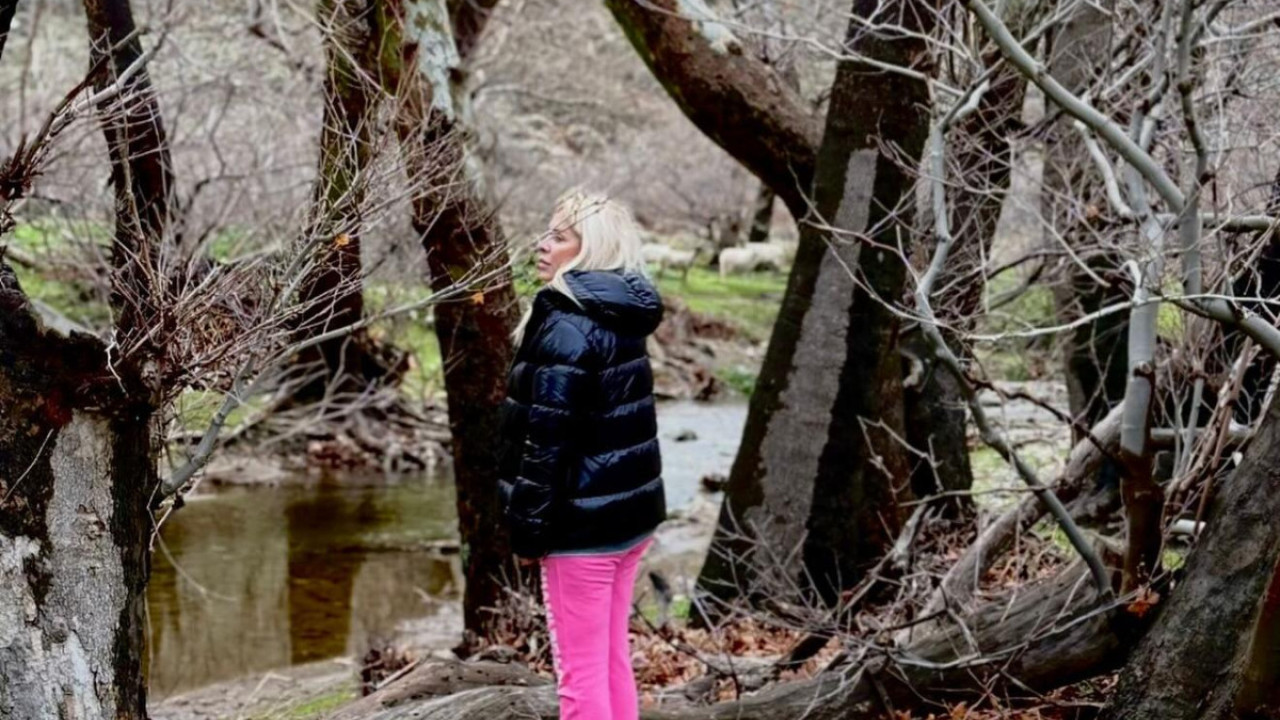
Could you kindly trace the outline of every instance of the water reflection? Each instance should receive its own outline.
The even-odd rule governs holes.
[[[363,653],[371,636],[391,636],[397,623],[427,614],[420,593],[436,596],[457,592],[462,584],[457,558],[444,559],[417,549],[426,541],[456,537],[455,502],[451,477],[444,476],[362,484],[356,476],[305,487],[265,487],[232,489],[193,499],[164,525],[154,556],[148,598],[150,629],[150,696],[157,700],[185,690],[293,664]],[[698,479],[707,472],[727,472],[742,430],[747,406],[665,403],[658,409],[668,506],[673,511],[688,505],[698,492]],[[674,438],[690,429],[697,438],[680,443]]]
[[[425,614],[419,592],[436,595],[458,589],[457,559],[440,558],[416,549],[423,541],[450,537],[455,533],[453,485],[444,479],[422,478],[389,486],[351,487],[323,484],[317,487],[239,488],[192,501],[165,524],[154,558],[148,598],[151,637],[149,662],[150,692],[156,698],[242,675],[298,663],[363,652],[371,635],[391,635],[397,622]]]

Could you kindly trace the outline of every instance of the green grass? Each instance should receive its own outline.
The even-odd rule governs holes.
[[[717,373],[719,379],[738,393],[749,398],[754,391],[758,377],[757,372],[738,366],[720,369]]]
[[[356,693],[347,688],[305,702],[291,709],[287,717],[293,720],[308,720],[325,716],[345,704],[357,698]]]
[[[108,324],[111,316],[108,306],[96,298],[94,293],[82,283],[55,279],[33,272],[20,266],[14,266],[15,273],[22,288],[29,298],[40,301],[79,324],[91,328]]]
[[[357,699],[358,695],[355,689],[350,686],[339,690],[331,691],[319,696],[305,700],[284,708],[271,710],[262,714],[256,714],[252,716],[253,720],[318,720],[329,715],[339,708]]]
[[[111,315],[108,306],[98,298],[91,288],[82,282],[34,272],[16,263],[11,263],[21,286],[29,298],[42,302],[76,323],[91,328],[109,323]],[[65,224],[50,221],[20,223],[3,242],[38,259],[68,250],[72,243]],[[86,236],[93,241],[105,242],[110,236],[108,227],[84,223],[73,228],[78,236]]]
[[[223,392],[200,390],[185,390],[174,403],[174,413],[180,425],[187,431],[201,432],[207,428],[214,415],[222,404],[225,397]],[[230,412],[224,427],[224,431],[234,428],[245,420],[261,407],[264,399],[255,397],[250,399]]]
[[[690,268],[687,281],[682,281],[678,274],[670,272],[663,277],[654,277],[661,293],[682,299],[692,311],[732,324],[747,337],[756,341],[767,341],[777,315],[786,286],[786,274],[766,272],[729,276],[722,280],[716,271],[703,267]]]
[[[429,310],[424,308],[390,318],[372,325],[369,331],[375,341],[392,343],[413,355],[414,363],[405,377],[401,387],[404,392],[414,398],[428,397],[443,392],[442,363],[440,349]],[[394,307],[427,299],[432,291],[425,285],[405,285],[386,283],[375,283],[365,289],[366,313],[372,315]]]
[[[1008,338],[992,343],[982,344],[974,351],[989,377],[1012,381],[1025,381],[1038,378],[1046,364],[1044,356],[1048,351],[1047,338]],[[1051,289],[1043,286],[1032,286],[1012,302],[983,317],[978,331],[985,334],[1012,333],[1055,324],[1054,302]],[[993,278],[987,288],[988,299],[997,298],[1018,286],[1019,282],[1010,272]]]
[[[692,608],[691,600],[687,597],[682,595],[673,598],[668,609],[668,621],[688,621]],[[656,625],[661,621],[658,604],[651,600],[643,603],[639,609],[642,616],[651,624]]]

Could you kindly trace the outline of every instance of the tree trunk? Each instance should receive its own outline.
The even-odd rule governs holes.
[[[1280,564],[1271,570],[1271,581],[1262,601],[1257,624],[1250,645],[1248,660],[1235,705],[1237,714],[1246,719],[1272,720],[1280,715]]]
[[[320,143],[320,156],[310,220],[303,237],[302,250],[312,258],[299,290],[300,313],[296,333],[300,341],[358,323],[363,317],[363,270],[360,233],[373,151],[373,137],[378,109],[378,89],[371,78],[377,69],[378,39],[372,0],[320,0],[315,11],[324,36],[326,72],[323,88],[324,109]],[[309,373],[311,378],[292,393],[293,402],[316,403],[334,391],[359,392],[371,384],[395,379],[404,361],[374,344],[367,332],[359,331],[346,336],[331,339],[303,351],[294,361],[300,373]]]
[[[450,52],[420,61],[417,48],[454,46],[441,0],[393,0],[386,3],[385,38],[393,38],[401,53],[383,53],[383,81],[399,95],[398,130],[413,193],[413,224],[426,252],[432,290],[467,290],[436,308],[435,323],[443,360],[465,578],[464,619],[467,630],[487,636],[493,616],[483,611],[501,601],[503,585],[517,577],[498,497],[498,444],[492,440],[500,433],[500,414],[513,347],[511,334],[519,317],[504,237],[485,192],[460,119],[469,116],[466,93],[454,92],[446,78],[459,79],[458,68],[448,67]]]
[[[762,183],[757,195],[752,214],[752,222],[747,239],[747,243],[759,243],[768,241],[771,229],[774,205],[776,195],[768,185]]]
[[[805,567],[821,598],[831,603],[841,588],[856,583],[864,569],[891,543],[900,520],[896,496],[908,474],[906,456],[894,436],[902,437],[901,367],[896,349],[897,318],[881,304],[901,296],[905,270],[899,257],[831,234],[815,224],[805,224],[789,284],[752,401],[743,440],[732,470],[716,536],[698,582],[700,593],[727,600],[742,592],[777,593],[799,569],[785,566],[785,558],[803,537]],[[838,67],[814,188],[817,213],[848,233],[869,232],[875,244],[896,245],[898,226],[885,220],[888,213],[909,202],[912,180],[880,148],[893,145],[907,158],[919,158],[927,128],[925,86],[871,71],[856,61],[844,61]],[[918,38],[864,32],[855,21],[848,36],[856,52],[882,62],[910,66],[924,47]],[[923,31],[930,11],[918,3],[904,2],[885,14]],[[854,4],[855,15],[866,19],[879,4],[859,1]],[[769,582],[768,573],[781,570],[785,577],[781,588]],[[861,283],[853,283],[849,271],[859,273]]]
[[[143,671],[145,590],[149,572],[149,544],[153,528],[149,503],[158,489],[150,424],[157,392],[143,383],[136,369],[161,349],[141,335],[167,323],[157,301],[163,287],[157,252],[172,215],[172,172],[165,135],[146,70],[135,73],[116,98],[100,107],[116,198],[116,232],[113,243],[112,301],[116,312],[118,348],[110,354],[98,339],[79,334],[69,338],[44,330],[9,267],[0,260],[0,442],[0,716],[30,719],[128,720],[147,717]],[[85,0],[96,86],[106,87],[142,56],[127,0]]]
[[[69,339],[44,331],[8,267],[0,262],[0,415],[0,717],[28,720],[127,720],[147,717],[143,671],[145,589],[149,571],[149,543],[152,527],[148,502],[157,486],[149,429],[152,408],[137,399],[148,397],[128,362],[115,357],[112,366],[102,343],[82,334]]]
[[[154,340],[141,340],[145,347],[133,348],[130,338],[168,337],[173,321],[158,302],[164,290],[159,250],[164,235],[170,231],[174,205],[173,169],[166,134],[148,72],[144,67],[130,78],[116,99],[105,101],[101,108],[102,127],[111,160],[111,181],[115,194],[116,227],[112,247],[112,304],[117,312],[116,325],[125,355],[140,348],[162,358],[163,348],[153,346]],[[103,66],[94,81],[101,90],[137,61],[142,51],[128,0],[84,0],[89,32],[91,64]]]
[[[1187,563],[1184,578],[1160,612],[1153,628],[1136,648],[1121,677],[1113,703],[1104,717],[1119,720],[1132,718],[1191,719],[1229,719],[1249,667],[1250,654],[1274,656],[1275,648],[1260,646],[1250,649],[1255,637],[1264,644],[1276,628],[1266,622],[1259,633],[1259,619],[1275,620],[1269,594],[1280,553],[1280,440],[1280,404],[1273,404],[1239,465],[1219,489],[1206,518],[1206,527]]]

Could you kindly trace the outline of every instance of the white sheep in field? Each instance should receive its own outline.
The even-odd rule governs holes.
[[[658,266],[658,273],[660,277],[668,268],[682,271],[682,279],[687,279],[687,275],[696,258],[697,250],[689,249],[678,249],[659,244],[644,244],[642,248],[642,254],[646,263]]]
[[[790,259],[790,250],[787,246],[777,243],[756,243],[747,246],[726,248],[719,255],[719,272],[722,279],[729,275],[754,271],[762,266],[781,273]]]
[[[669,250],[667,246],[656,243],[646,243],[641,245],[641,252],[643,259],[647,264],[660,265],[665,259]]]

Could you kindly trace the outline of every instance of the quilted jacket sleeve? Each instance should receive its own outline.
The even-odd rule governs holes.
[[[513,485],[507,511],[512,534],[513,551],[523,557],[536,558],[547,554],[552,534],[553,510],[575,456],[574,440],[579,431],[582,409],[594,377],[588,366],[588,341],[582,331],[571,323],[556,321],[541,334],[536,355],[537,365],[533,373],[527,432],[519,473]]]

